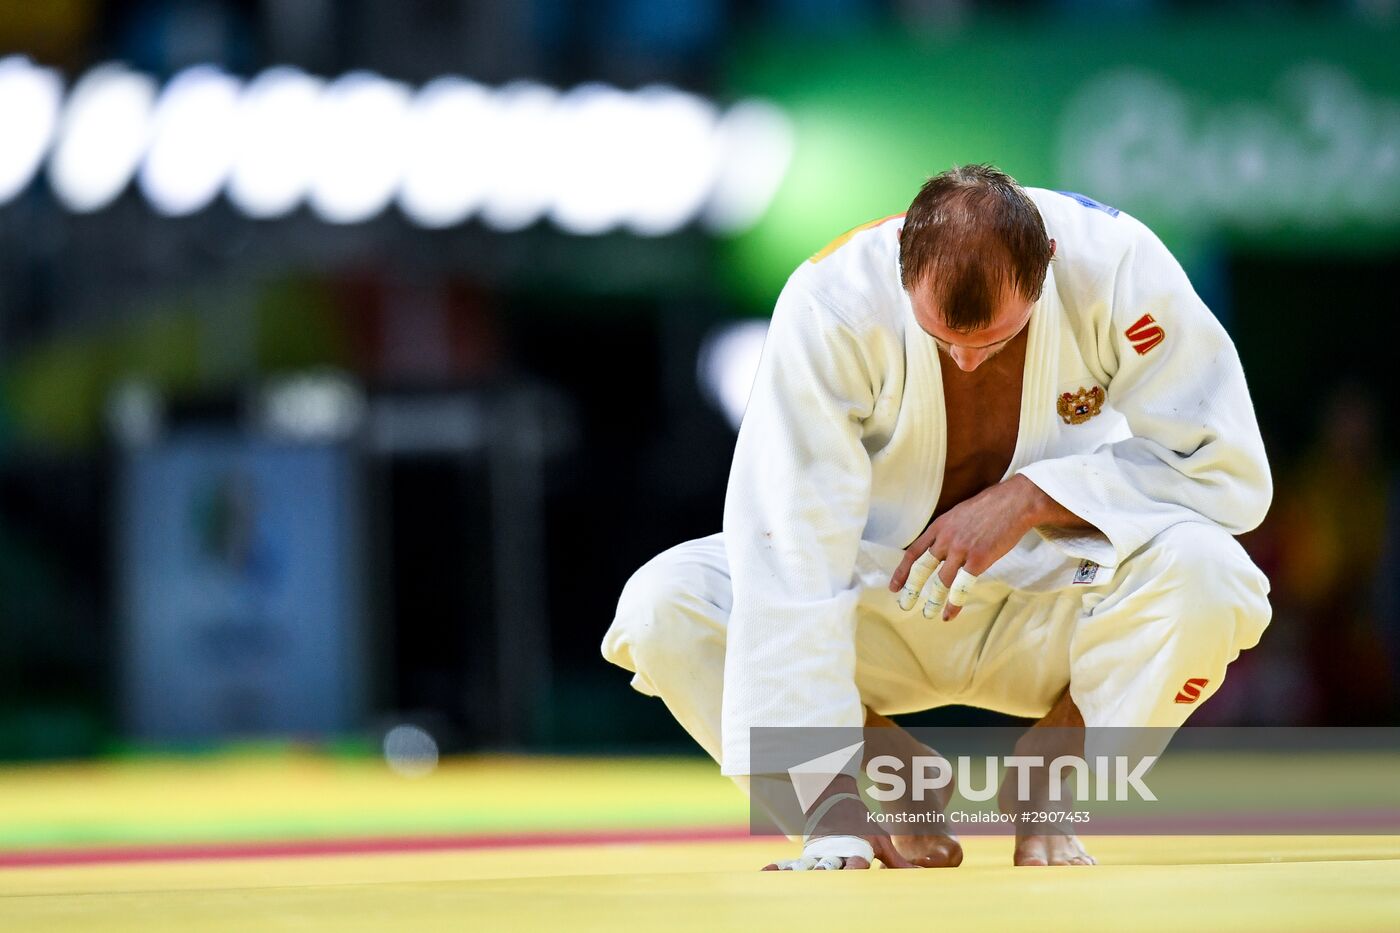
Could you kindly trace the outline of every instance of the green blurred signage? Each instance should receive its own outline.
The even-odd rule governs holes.
[[[1201,245],[1224,237],[1271,249],[1371,251],[1400,248],[1400,29],[1353,21],[1238,21],[1081,28],[1060,24],[966,31],[941,41],[875,36],[819,45],[766,40],[739,57],[732,72],[733,92],[765,96],[786,110],[794,121],[797,148],[787,178],[762,222],[730,243],[726,268],[737,296],[766,307],[796,264],[848,227],[903,209],[925,177],[958,162],[992,161],[1029,185],[1081,191],[1133,213],[1154,227],[1187,262]]]

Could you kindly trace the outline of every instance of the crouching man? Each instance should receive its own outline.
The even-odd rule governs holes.
[[[1258,525],[1270,504],[1272,480],[1236,348],[1163,244],[1135,218],[1083,196],[1024,187],[988,166],[964,166],[929,179],[906,212],[845,233],[796,270],[780,295],[737,444],[721,534],[679,545],[646,563],[627,584],[602,648],[605,658],[633,672],[636,689],[659,698],[728,775],[747,781],[752,727],[886,725],[885,716],[957,703],[1038,719],[1042,724],[1176,728],[1218,689],[1232,660],[1257,642],[1269,619],[1268,582],[1232,537]],[[825,834],[809,825],[802,859],[769,867],[955,866],[963,855],[954,837]],[[1021,830],[1012,856],[1018,865],[1093,864],[1077,838]],[[865,806],[839,780],[812,811]],[[912,755],[922,747],[894,730],[888,742]]]

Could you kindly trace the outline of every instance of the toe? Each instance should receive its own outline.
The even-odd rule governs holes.
[[[865,859],[858,856],[844,858],[844,870],[865,870],[870,868],[871,864]]]

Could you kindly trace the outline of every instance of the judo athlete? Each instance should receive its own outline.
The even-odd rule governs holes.
[[[989,166],[964,166],[929,179],[905,213],[868,224],[837,239],[794,271],[778,299],[735,451],[721,534],[681,544],[648,561],[627,583],[602,648],[605,658],[635,673],[634,688],[660,698],[688,733],[744,787],[750,778],[750,727],[894,725],[883,717],[955,703],[980,707],[1053,725],[1176,728],[1220,687],[1228,664],[1258,640],[1269,619],[1268,582],[1233,537],[1260,524],[1273,496],[1269,468],[1237,351],[1163,243],[1137,219],[1081,195],[1026,188]],[[956,866],[963,852],[951,836],[834,835],[808,825],[803,857],[767,867]],[[1019,827],[1013,858],[1018,865],[1094,864],[1076,836]],[[812,809],[865,808],[850,782]],[[910,755],[924,747],[899,729]]]

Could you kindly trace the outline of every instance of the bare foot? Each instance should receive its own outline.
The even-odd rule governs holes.
[[[1016,745],[1015,753],[1049,762],[1063,755],[1082,756],[1084,752],[1084,721],[1067,688],[1049,712],[1020,738]],[[1041,828],[1055,827],[1058,831],[1047,833],[1018,832],[1013,857],[1016,866],[1084,866],[1098,864],[1084,848],[1068,821],[1040,823]],[[1024,784],[1009,772],[1000,789],[999,802],[1002,813],[1018,814],[1029,828],[1028,820],[1031,814],[1073,809],[1072,804],[1065,804],[1063,792],[1051,797],[1051,780],[1049,770],[1043,766],[1027,769]]]
[[[1096,860],[1088,854],[1077,837],[1071,834],[1018,835],[1013,858],[1014,864],[1020,866],[1096,865]]]
[[[892,837],[893,844],[900,854],[915,867],[930,868],[957,867],[963,862],[963,850],[957,837],[952,835],[897,835]]]

